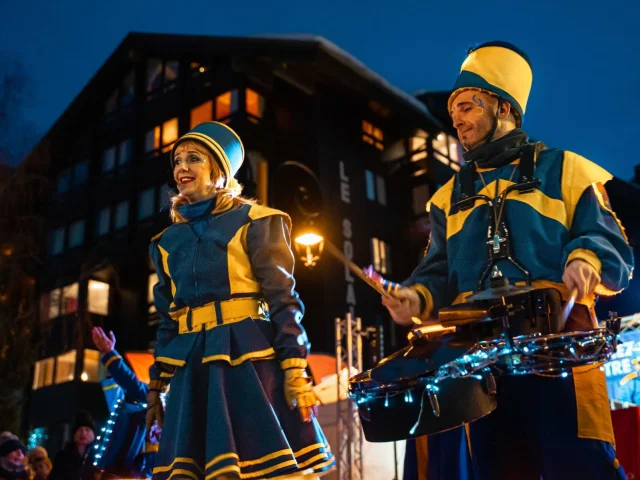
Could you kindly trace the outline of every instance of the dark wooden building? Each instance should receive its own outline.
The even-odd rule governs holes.
[[[230,38],[168,35],[129,34],[42,140],[32,156],[49,158],[50,191],[45,206],[48,234],[45,261],[38,282],[41,302],[40,319],[46,339],[35,365],[28,428],[45,427],[54,450],[68,434],[68,424],[77,409],[90,409],[98,418],[105,412],[99,381],[104,373],[89,334],[93,324],[115,331],[119,352],[146,352],[153,348],[156,319],[150,291],[156,280],[148,256],[149,239],[168,225],[168,198],[173,185],[167,152],[175,140],[200,121],[217,120],[230,124],[242,137],[248,156],[238,176],[247,194],[291,214],[295,235],[307,226],[310,219],[326,238],[362,267],[371,264],[391,280],[405,279],[421,257],[428,234],[425,205],[433,191],[459,169],[461,147],[421,101],[400,91],[336,46],[319,37]],[[334,353],[334,319],[351,310],[366,326],[384,326],[387,354],[404,342],[381,307],[379,295],[351,275],[340,262],[325,253],[313,268],[296,265],[297,287],[306,306],[305,325],[315,352]]]

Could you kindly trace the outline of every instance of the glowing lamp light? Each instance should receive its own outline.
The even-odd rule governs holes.
[[[88,379],[89,378],[87,373],[85,372],[84,371],[81,375],[81,380],[84,382],[86,382]]]
[[[306,231],[294,238],[294,244],[299,257],[303,261],[305,266],[310,267],[315,266],[321,255],[324,245],[324,239],[322,235],[312,231]]]

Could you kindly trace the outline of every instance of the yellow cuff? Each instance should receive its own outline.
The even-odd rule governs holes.
[[[108,361],[104,363],[105,368],[107,368],[114,362],[123,358],[119,355],[115,355],[107,360]]]
[[[174,373],[161,372],[160,374],[160,378],[172,378],[174,375]]]
[[[569,255],[566,262],[565,267],[573,260],[582,260],[589,264],[596,270],[599,275],[601,274],[601,262],[595,253],[589,250],[579,248],[572,251]]]
[[[280,362],[281,370],[287,370],[291,368],[303,368],[303,369],[307,367],[307,360],[304,358],[290,358]]]
[[[424,322],[430,317],[432,313],[434,308],[434,304],[432,296],[430,292],[424,285],[419,284],[415,284],[407,287],[417,292],[416,293],[424,299],[425,303],[425,309],[421,313],[421,318]]]
[[[149,389],[152,391],[163,391],[167,384],[166,381],[160,380],[151,380],[149,383]]]

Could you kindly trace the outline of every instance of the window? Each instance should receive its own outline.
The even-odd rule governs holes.
[[[50,243],[50,255],[57,255],[63,252],[64,248],[65,234],[65,227],[59,227],[55,229],[51,232]]]
[[[78,293],[79,287],[77,281],[76,283],[66,286],[61,289],[62,294],[61,303],[61,307],[60,312],[62,315],[77,312],[78,308]]]
[[[96,228],[96,232],[97,238],[106,234],[110,231],[111,215],[111,207],[105,207],[100,210],[97,215]]]
[[[79,246],[84,242],[85,220],[79,220],[71,224],[69,231],[69,248],[73,248]]]
[[[172,145],[178,137],[178,118],[173,118],[157,126],[147,132],[145,139],[145,153],[152,153],[157,156],[159,150],[162,146],[162,153],[164,153],[171,150]]]
[[[148,94],[154,93],[161,90],[167,91],[175,86],[179,73],[179,62],[175,61],[164,61],[154,58],[150,58],[147,62],[147,86],[146,90]]]
[[[148,282],[147,298],[147,302],[149,306],[148,313],[154,313],[156,310],[154,302],[154,294],[153,290],[155,285],[158,283],[159,279],[157,273],[154,272],[149,275]]]
[[[64,193],[68,191],[71,185],[71,179],[72,173],[70,168],[64,168],[59,175],[57,181],[57,193]]]
[[[61,289],[53,289],[49,294],[49,299],[48,318],[51,319],[58,317],[60,314]]]
[[[89,162],[86,160],[76,164],[74,167],[73,181],[74,185],[79,185],[87,181],[89,174]]]
[[[386,205],[386,189],[384,177],[380,175],[376,175],[372,172],[368,170],[365,170],[366,188],[366,194],[368,199],[373,201],[377,200],[380,205]]]
[[[34,369],[34,374],[32,386],[33,390],[40,388],[48,386],[53,384],[54,365],[55,359],[53,357],[44,359],[35,362]]]
[[[376,127],[371,123],[363,119],[362,124],[362,139],[364,142],[374,146],[379,150],[384,150],[383,141],[383,131]]]
[[[84,364],[80,379],[84,382],[100,382],[105,376],[105,370],[100,359],[100,353],[95,350],[84,349]]]
[[[375,237],[371,239],[372,257],[374,269],[381,274],[391,274],[390,253],[390,249],[388,244],[381,240]]]
[[[105,115],[109,115],[113,113],[117,110],[119,91],[115,90],[108,98],[105,104]]]
[[[263,97],[252,89],[246,88],[246,96],[245,100],[246,104],[246,111],[249,115],[249,119],[255,123],[257,123],[263,116],[265,105],[264,97]]]
[[[135,71],[131,70],[124,80],[121,89],[120,101],[120,105],[126,105],[130,103],[134,100],[135,96]]]
[[[439,133],[437,137],[433,139],[433,147],[436,152],[438,152],[446,157],[448,155],[447,136],[443,133]]]
[[[116,230],[120,229],[124,227],[128,224],[129,214],[129,202],[126,200],[120,202],[116,205],[115,212],[114,227]]]
[[[215,112],[215,116],[216,120],[220,121],[227,120],[231,115],[237,111],[238,105],[238,90],[232,90],[219,95],[216,99]]]
[[[375,199],[375,184],[374,175],[371,171],[367,170],[365,170],[366,184],[366,194],[368,199],[374,201]]]
[[[121,142],[118,147],[118,158],[117,162],[118,166],[124,165],[130,161],[132,156],[132,142],[130,138]]]
[[[170,209],[171,205],[171,199],[173,192],[166,183],[160,186],[158,194],[158,199],[159,211],[166,211]]]
[[[413,206],[414,214],[421,215],[426,213],[426,206],[429,200],[429,187],[427,184],[424,184],[413,187]]]
[[[115,168],[116,164],[116,147],[114,146],[107,149],[103,151],[102,166],[102,171],[107,172],[111,171]]]
[[[459,164],[462,157],[460,142],[451,136],[448,136],[449,148],[449,156],[452,161]]]
[[[71,351],[56,357],[55,382],[57,384],[68,382],[73,380],[75,376],[76,354],[76,350]]]
[[[155,187],[151,187],[143,191],[139,194],[138,203],[138,220],[143,220],[150,217],[154,214],[155,192]]]
[[[417,130],[415,136],[409,138],[409,148],[410,152],[418,152],[411,155],[411,161],[414,162],[428,157],[427,149],[427,145],[428,133],[422,130]]]
[[[196,107],[191,110],[190,125],[190,129],[192,129],[196,126],[204,122],[211,121],[213,118],[213,101],[210,100]]]
[[[94,280],[89,280],[88,285],[87,308],[89,312],[100,315],[107,316],[109,312],[109,296],[110,286],[106,283]]]

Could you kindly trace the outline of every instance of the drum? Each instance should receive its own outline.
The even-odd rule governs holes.
[[[497,406],[495,395],[495,380],[488,368],[475,369],[473,374],[463,374],[471,368],[465,355],[473,345],[457,339],[451,329],[431,330],[427,327],[415,330],[410,338],[411,345],[382,360],[377,367],[352,377],[349,381],[349,395],[357,408],[365,437],[369,442],[386,442],[406,439],[427,434],[439,433],[478,419],[492,412]]]
[[[537,335],[514,337],[512,341],[512,347],[508,348],[504,341],[492,342],[480,342],[475,350],[470,355],[475,357],[486,350],[489,358],[494,358],[499,351],[498,361],[493,363],[493,367],[498,374],[511,375],[542,374],[568,376],[574,367],[598,364],[607,361],[616,350],[617,342],[617,333],[607,328],[600,328],[593,330],[559,333],[547,335]]]

